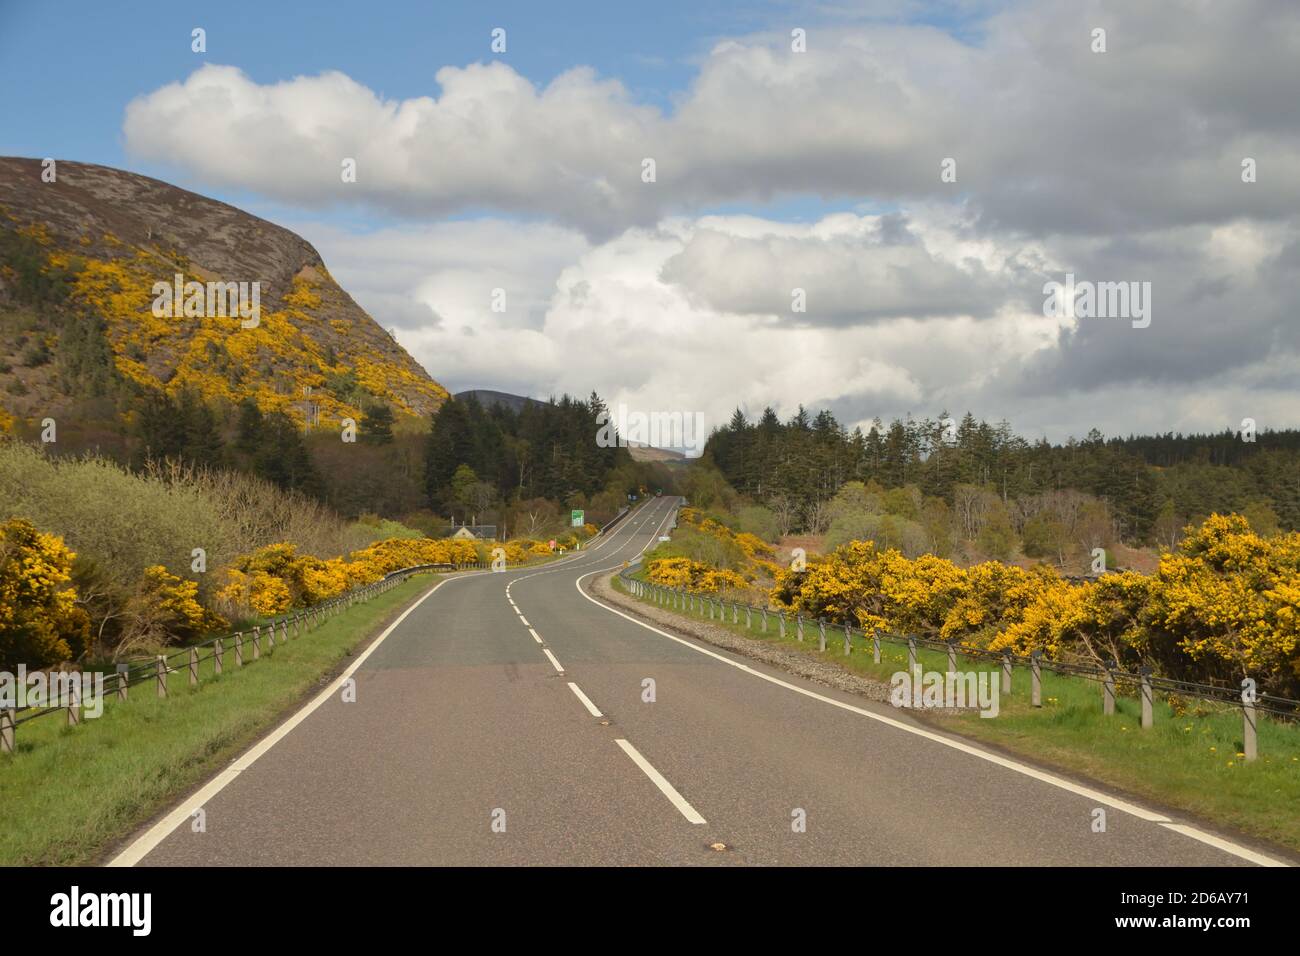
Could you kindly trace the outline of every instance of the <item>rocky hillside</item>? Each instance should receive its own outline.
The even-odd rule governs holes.
[[[333,280],[316,250],[299,236],[235,208],[143,176],[99,166],[59,160],[55,182],[44,182],[39,159],[0,158],[0,428],[18,418],[41,417],[59,406],[59,375],[63,374],[62,398],[71,399],[64,350],[103,351],[117,380],[174,394],[188,390],[217,405],[253,397],[263,411],[283,410],[301,423],[331,427],[381,400],[400,414],[425,416],[447,398],[447,392]],[[155,282],[173,283],[178,272],[186,282],[260,283],[260,312],[256,328],[236,314],[155,316]],[[47,313],[64,313],[57,323]]]

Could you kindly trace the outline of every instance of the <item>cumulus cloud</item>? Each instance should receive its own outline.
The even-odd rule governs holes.
[[[450,387],[498,387],[539,396],[597,388],[610,399],[647,408],[699,410],[720,421],[734,408],[829,406],[845,420],[968,409],[1058,438],[1098,425],[1108,430],[1222,427],[1245,416],[1293,423],[1300,408],[1286,384],[1300,362],[1300,326],[1290,315],[1300,292],[1300,9],[1286,0],[1146,5],[1109,0],[1041,0],[988,14],[965,41],[933,27],[862,22],[809,28],[807,53],[790,52],[788,31],[734,38],[714,45],[668,111],[638,102],[621,83],[579,65],[539,87],[502,62],[443,67],[429,96],[389,101],[340,72],[259,85],[233,67],[207,66],[128,105],[124,138],[134,155],[178,166],[199,180],[318,210],[340,203],[379,211],[392,226],[360,235],[307,222],[294,227],[316,243],[345,287]],[[1125,319],[1045,318],[1043,284],[1070,273],[1082,281],[1151,283],[1152,324],[1137,330]],[[765,201],[808,195],[862,211],[784,223],[760,214]],[[452,214],[486,210],[502,217],[426,224]],[[340,161],[357,159],[357,182],[341,182]],[[942,159],[956,160],[957,182],[940,181]],[[739,202],[759,215],[710,215]],[[1245,157],[1257,163],[1257,183],[1241,181]],[[1106,30],[1106,53],[1092,52],[1093,29]],[[793,289],[805,290],[807,312],[791,311]],[[656,182],[641,181],[644,158],[656,160]],[[494,288],[506,290],[506,311],[491,310]]]
[[[974,249],[930,249],[900,215],[869,217],[837,215],[810,226],[769,223],[766,235],[753,230],[714,229],[706,217],[681,250],[664,264],[663,278],[713,308],[724,311],[780,317],[786,324],[853,324],[887,318],[990,315],[1026,285],[1006,260],[997,275],[986,268]],[[800,299],[800,311],[792,311],[796,298]]]
[[[277,199],[312,205],[361,201],[398,215],[435,215],[487,207],[514,214],[545,215],[605,239],[631,225],[651,225],[673,211],[793,194],[902,200],[963,195],[975,197],[987,225],[1042,233],[1090,232],[1292,216],[1300,205],[1300,10],[1286,0],[1217,4],[1186,2],[1157,5],[1059,0],[1020,5],[986,20],[981,44],[972,46],[929,26],[888,26],[811,30],[807,53],[790,52],[788,36],[759,36],[718,43],[670,113],[636,102],[621,83],[577,66],[539,88],[501,61],[438,70],[439,95],[389,101],[337,71],[260,85],[233,67],[211,65],[129,103],[124,124],[125,145],[139,157],[177,165],[207,182],[253,189]],[[1246,188],[1239,177],[1244,156],[1259,163],[1259,181]],[[357,182],[342,183],[339,164],[345,157],[357,160]],[[957,183],[940,183],[940,161],[956,159]],[[1107,52],[1091,51],[1091,30],[1107,29]],[[642,182],[642,160],[656,160],[656,183]]]

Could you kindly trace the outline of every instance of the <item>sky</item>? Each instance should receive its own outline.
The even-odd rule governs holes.
[[[1248,416],[1261,427],[1300,427],[1300,322],[1300,5],[1288,0],[1105,2],[1098,0],[706,4],[517,3],[0,3],[0,154],[72,159],[131,169],[228,202],[294,230],[314,244],[338,281],[444,385],[545,396],[598,392],[616,409],[702,414],[707,425],[724,424],[733,411],[830,409],[849,426],[906,415],[1004,418],[1026,437],[1234,429]],[[1049,289],[1068,280],[1110,285],[1109,309],[1051,310]],[[193,29],[205,30],[206,51],[192,50]],[[343,182],[343,160],[355,161],[356,181]]]

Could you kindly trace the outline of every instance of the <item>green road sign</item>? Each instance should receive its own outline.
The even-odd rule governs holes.
[[[584,510],[575,510],[577,509],[571,511],[571,527],[580,527],[584,525],[585,521],[585,514]]]

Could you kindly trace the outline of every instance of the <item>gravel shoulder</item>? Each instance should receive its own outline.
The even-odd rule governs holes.
[[[777,668],[827,687],[886,704],[889,700],[890,684],[853,674],[832,663],[758,639],[747,638],[705,620],[690,618],[642,601],[616,589],[611,582],[611,576],[601,574],[592,578],[591,591],[594,596],[646,620],[670,628],[676,632]]]

